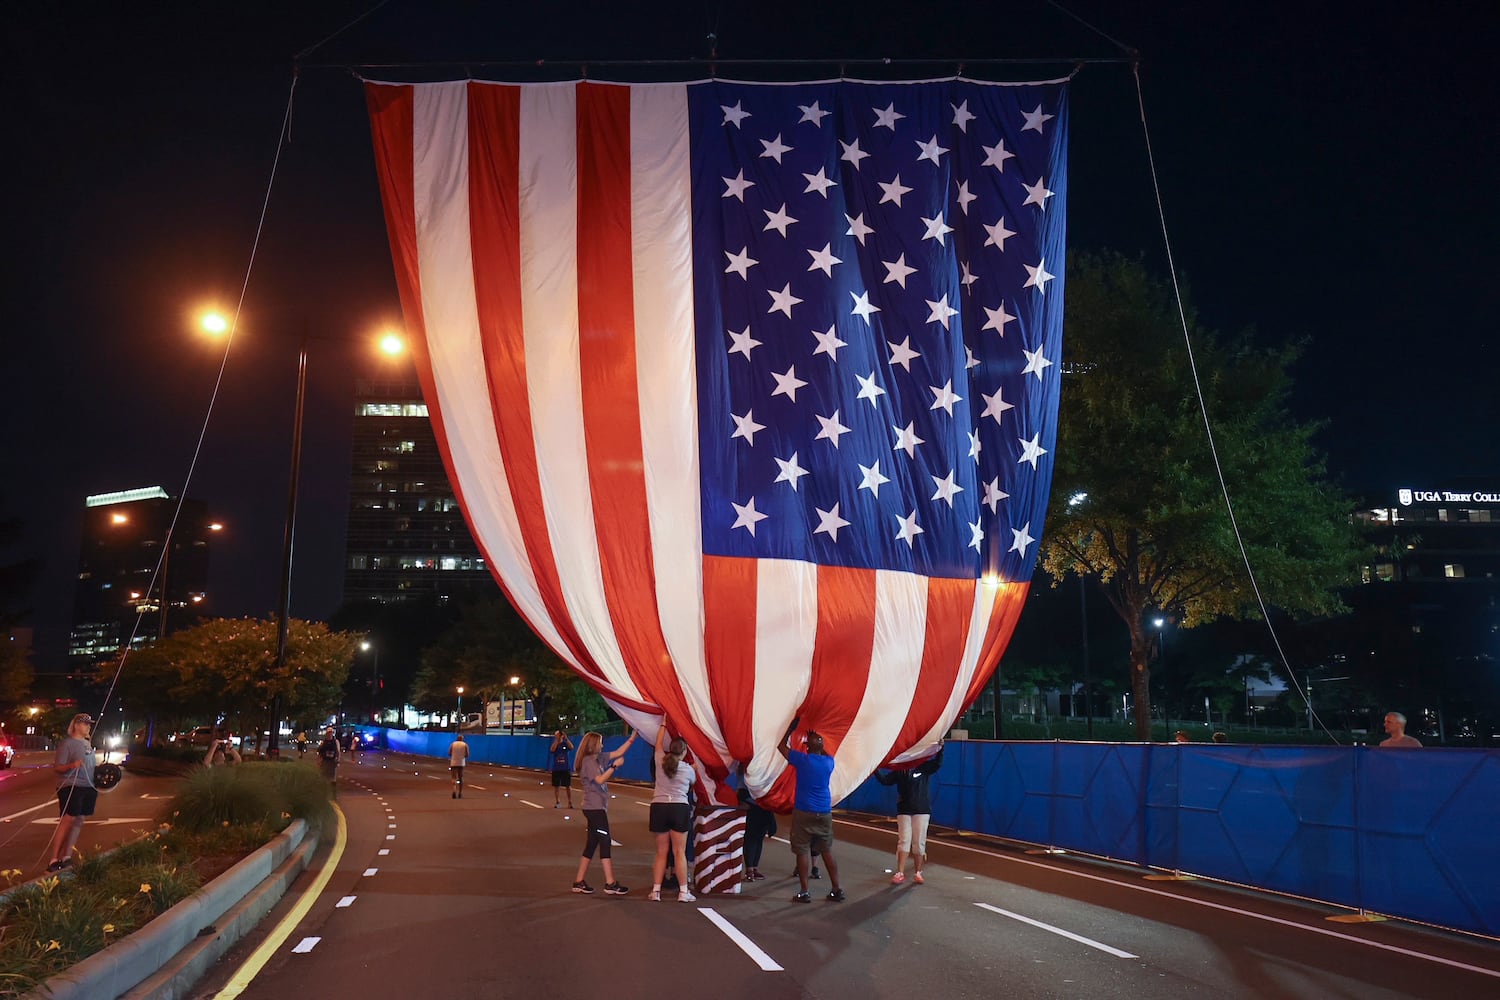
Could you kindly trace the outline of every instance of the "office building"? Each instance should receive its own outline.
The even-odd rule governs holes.
[[[344,578],[344,602],[375,601],[386,603],[432,598],[442,605],[474,595],[500,593],[467,527],[444,468],[419,385],[415,382],[361,380],[356,384],[353,435],[353,463]]]

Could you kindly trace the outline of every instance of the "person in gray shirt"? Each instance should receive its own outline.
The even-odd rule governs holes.
[[[615,880],[611,852],[611,837],[607,812],[609,796],[607,781],[619,768],[629,747],[637,737],[633,731],[623,744],[613,751],[602,752],[603,735],[595,731],[589,731],[581,739],[575,766],[583,787],[583,811],[588,830],[586,842],[578,866],[572,889],[574,893],[590,894],[595,892],[584,877],[597,849],[600,857],[606,881],[603,887],[605,893],[611,895],[626,895],[629,889]]]
[[[71,866],[73,862],[73,851],[87,817],[95,812],[97,793],[94,783],[95,757],[90,737],[93,720],[89,715],[81,713],[74,716],[68,725],[68,736],[59,743],[54,760],[54,771],[58,774],[57,795],[59,806],[59,822],[51,843],[52,858],[47,871],[55,872]]]

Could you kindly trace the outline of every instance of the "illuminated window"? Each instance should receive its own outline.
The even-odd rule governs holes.
[[[1463,578],[1465,574],[1463,564],[1444,564],[1444,576],[1448,578]]]

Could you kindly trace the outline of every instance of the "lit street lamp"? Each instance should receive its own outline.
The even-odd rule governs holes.
[[[515,723],[516,703],[515,690],[521,682],[520,676],[510,676],[508,685],[512,690],[512,697],[509,712],[510,733],[513,737],[515,730]]]
[[[378,699],[379,689],[379,674],[378,670],[379,656],[379,647],[367,639],[360,643],[360,651],[372,652],[373,665],[372,670],[371,705],[372,710],[371,715],[373,722],[380,723],[380,711]]]
[[[1078,573],[1081,616],[1081,632],[1086,722],[1086,734],[1090,740],[1093,736],[1093,720],[1092,715],[1090,658],[1088,640],[1088,620],[1086,598],[1086,581],[1083,573]],[[1079,491],[1069,498],[1068,505],[1071,509],[1083,504],[1088,498],[1087,492]]]
[[[456,731],[461,732],[463,722],[462,705],[462,698],[465,688],[461,686],[456,687],[457,695],[457,720]]]

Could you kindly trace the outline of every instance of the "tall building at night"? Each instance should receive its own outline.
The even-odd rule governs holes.
[[[442,604],[476,594],[495,594],[499,592],[467,527],[446,474],[417,382],[360,380],[356,385],[353,433],[353,462],[344,577],[344,601],[397,602],[432,597]]]
[[[156,588],[151,585],[178,502],[158,486],[87,496],[68,656],[70,669],[86,669],[94,663],[113,658],[134,632],[137,647],[196,620],[205,609],[211,535],[219,527],[211,521],[202,501],[184,500],[174,533],[171,548]],[[160,597],[164,588],[167,595],[165,610]]]

